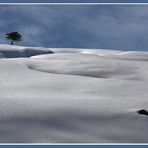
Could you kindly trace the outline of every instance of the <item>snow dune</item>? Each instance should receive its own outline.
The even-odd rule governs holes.
[[[148,110],[148,52],[130,51],[127,52],[115,50],[93,49],[63,49],[49,48],[27,47],[4,45],[0,45],[0,71],[1,69],[0,78],[0,142],[3,143],[73,143],[148,143],[148,130],[147,126],[148,120],[148,116],[138,114],[137,111],[141,109]],[[24,52],[27,49],[32,49],[36,54],[25,55]],[[9,57],[9,51],[21,53],[13,56]],[[38,52],[39,50],[44,52]]]
[[[65,74],[76,75],[92,77],[108,79],[130,80],[136,80],[134,81],[142,80],[143,76],[140,67],[140,62],[139,66],[134,62],[129,65],[129,61],[119,61],[119,60],[106,57],[98,56],[90,54],[74,53],[76,54],[70,53],[62,53],[60,54],[44,55],[33,57],[36,59],[34,59],[27,64],[30,69],[38,70],[39,71],[57,74]]]

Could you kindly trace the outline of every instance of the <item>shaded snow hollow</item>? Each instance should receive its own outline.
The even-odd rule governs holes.
[[[42,54],[49,54],[53,53],[52,51],[46,48],[36,47],[26,47],[20,46],[10,45],[12,46],[6,45],[0,45],[0,58],[16,58],[25,57],[29,57]]]
[[[3,143],[73,143],[148,143],[148,129],[147,125],[148,121],[148,117],[142,114],[138,114],[137,111],[141,109],[148,110],[148,52],[136,51],[125,51],[97,49],[64,49],[33,47],[28,47],[5,45],[0,45],[0,71],[1,69],[0,78],[0,142]]]

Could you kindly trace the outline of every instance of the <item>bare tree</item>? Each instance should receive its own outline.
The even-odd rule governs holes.
[[[13,45],[15,41],[16,42],[20,42],[22,39],[22,35],[17,32],[10,32],[12,33],[7,33],[6,35],[6,39],[7,39],[11,41],[11,45]]]

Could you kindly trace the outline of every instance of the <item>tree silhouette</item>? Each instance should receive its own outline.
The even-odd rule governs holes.
[[[14,43],[14,42],[18,42],[22,40],[22,35],[17,32],[10,32],[12,33],[7,33],[6,35],[6,39],[10,40],[11,41],[11,45],[15,44]]]

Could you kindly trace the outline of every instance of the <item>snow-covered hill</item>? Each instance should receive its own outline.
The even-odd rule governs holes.
[[[136,51],[127,51],[96,49],[64,49],[33,47],[28,47],[5,45],[0,45],[0,102],[0,142],[3,143],[11,142],[28,143],[43,143],[41,142],[50,143],[148,143],[148,129],[147,125],[148,121],[148,116],[138,114],[137,111],[141,109],[148,110],[148,52]]]

